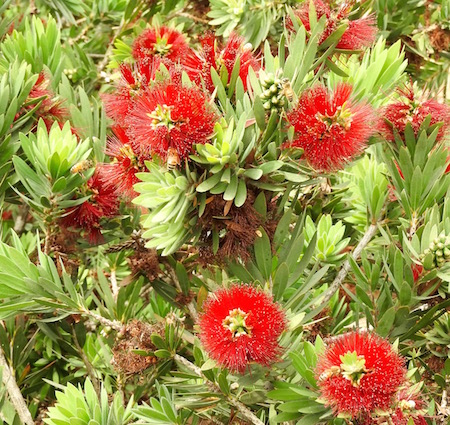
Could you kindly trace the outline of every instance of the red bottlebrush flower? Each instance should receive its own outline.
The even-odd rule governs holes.
[[[412,85],[397,91],[403,98],[386,106],[383,111],[383,115],[385,120],[382,131],[387,140],[394,141],[394,129],[396,129],[402,138],[407,124],[410,123],[416,136],[422,124],[427,116],[431,115],[430,126],[440,122],[444,122],[438,133],[436,141],[440,141],[446,132],[450,127],[450,107],[435,100],[431,99],[423,101],[416,98]]]
[[[404,180],[404,176],[402,170],[400,168],[399,164],[395,161],[394,161],[396,168],[402,180]]]
[[[417,389],[409,388],[402,388],[398,393],[394,412],[391,416],[392,422],[395,425],[408,425],[410,419],[413,420],[414,425],[428,425],[423,415],[426,413],[424,400],[420,398]]]
[[[2,221],[8,221],[13,219],[12,211],[3,211],[1,217]]]
[[[377,30],[375,20],[373,16],[367,16],[351,21],[347,19],[354,2],[343,2],[337,10],[331,10],[330,5],[320,0],[314,0],[317,17],[319,20],[324,14],[327,19],[324,30],[318,42],[321,43],[335,31],[341,23],[346,22],[348,26],[335,48],[346,50],[358,50],[370,46],[375,40]],[[301,7],[293,12],[301,21],[307,31],[311,31],[309,16],[309,2],[305,1]],[[287,25],[292,31],[293,27],[292,22],[289,19]]]
[[[332,408],[336,414],[344,414],[349,415],[354,419],[366,418],[376,409],[387,410],[391,407],[399,387],[404,383],[406,371],[403,360],[393,349],[389,342],[374,334],[368,333],[351,332],[340,336],[328,346],[325,352],[319,360],[316,369],[318,384],[326,404]]]
[[[134,107],[127,117],[126,122],[128,129],[127,133],[130,138],[136,140],[140,145],[143,152],[149,151],[166,158],[168,152],[175,150],[180,160],[186,158],[191,151],[193,144],[199,143],[204,144],[213,133],[216,115],[212,107],[207,101],[205,94],[196,87],[184,87],[180,84],[172,82],[164,82],[155,85],[134,99]]]
[[[41,118],[49,131],[54,122],[58,122],[62,128],[63,122],[67,120],[69,116],[68,110],[62,106],[62,101],[56,100],[54,95],[51,90],[48,89],[49,81],[42,71],[39,75],[37,80],[28,96],[26,109],[30,110],[34,108],[39,101],[41,102],[34,114],[37,121]]]
[[[250,66],[256,73],[260,68],[260,63],[253,54],[251,50],[251,46],[245,44],[244,39],[235,33],[231,34],[225,46],[217,52],[216,47],[216,39],[213,33],[208,32],[201,39],[202,50],[199,53],[191,52],[182,63],[191,79],[198,84],[203,80],[207,89],[212,93],[214,90],[214,85],[211,78],[211,67],[219,71],[221,66],[225,67],[228,73],[228,83],[230,82],[232,71],[238,59],[240,63],[239,75],[243,83],[245,91],[247,88],[247,79]]]
[[[119,126],[113,126],[112,128],[114,135],[108,139],[106,153],[113,158],[112,162],[101,166],[103,178],[116,187],[118,194],[127,199],[132,199],[137,195],[133,188],[134,184],[140,180],[136,177],[136,172],[146,171],[144,160],[150,160],[150,155],[142,152],[139,144],[131,142],[123,128]]]
[[[162,62],[167,63],[157,56],[148,60],[139,60],[133,66],[129,64],[121,64],[119,69],[121,75],[118,81],[115,93],[109,94],[105,93],[100,96],[104,103],[107,116],[113,119],[117,125],[124,126],[126,117],[133,106],[133,99],[145,89],[149,84],[149,82],[154,80],[156,73]]]
[[[240,66],[239,75],[243,83],[245,89],[247,89],[247,78],[250,66],[256,73],[260,68],[260,64],[254,56],[251,49],[251,45],[246,45],[243,38],[234,33],[232,33],[229,38],[226,45],[219,54],[219,63],[223,63],[227,69],[230,81],[233,68],[239,58]]]
[[[236,372],[243,373],[251,361],[267,366],[276,360],[280,352],[278,341],[280,335],[286,327],[286,321],[284,313],[276,303],[264,292],[248,285],[234,285],[229,288],[216,291],[203,305],[204,312],[201,316],[199,322],[200,332],[199,336],[209,356],[222,366]]]
[[[80,230],[84,230],[86,237],[92,244],[101,242],[102,236],[100,229],[100,219],[104,217],[112,217],[118,212],[118,200],[116,190],[105,178],[102,174],[102,168],[97,168],[94,174],[87,183],[87,187],[86,194],[92,196],[88,200],[79,205],[69,208],[61,221],[62,226],[69,228],[75,228]]]
[[[354,103],[351,98],[352,87],[347,84],[339,84],[333,94],[329,93],[324,86],[317,86],[303,93],[296,108],[289,113],[287,117],[289,121],[294,127],[296,134],[294,141],[289,146],[303,148],[306,159],[317,169],[328,171],[343,168],[346,162],[362,152],[370,136],[376,131],[377,125],[372,109],[368,104],[360,103]]]
[[[137,60],[146,60],[155,56],[164,57],[174,62],[178,62],[184,58],[189,49],[185,36],[177,30],[164,26],[159,27],[154,27],[146,30],[138,37],[136,39],[133,45],[133,57]]]
[[[423,266],[420,264],[413,263],[411,266],[411,268],[413,275],[414,282],[417,282],[421,276],[424,270]]]

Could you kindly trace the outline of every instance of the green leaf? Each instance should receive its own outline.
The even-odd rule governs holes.
[[[259,168],[254,168],[245,170],[244,175],[245,176],[253,180],[259,180],[262,176],[264,173],[260,166]]]
[[[276,271],[273,282],[273,286],[274,298],[277,300],[282,298],[287,287],[288,283],[289,273],[289,269],[286,263],[283,263],[279,265]]]
[[[254,245],[254,250],[256,263],[261,273],[266,280],[268,280],[271,274],[272,268],[272,259],[271,246],[269,238],[267,234],[263,228],[260,228],[261,236],[256,238]]]
[[[224,193],[223,198],[225,201],[229,201],[234,199],[236,195],[238,186],[238,177],[234,173],[231,177],[231,181]]]
[[[199,185],[197,186],[196,191],[202,193],[202,192],[206,192],[210,190],[217,185],[220,181],[222,173],[217,173],[210,177]]]
[[[234,201],[236,207],[241,207],[245,202],[247,198],[247,188],[244,180],[243,179],[239,179],[239,181],[236,195]]]
[[[377,332],[380,336],[385,337],[388,335],[394,323],[395,318],[396,314],[396,308],[393,306],[386,311],[381,318],[376,329]]]

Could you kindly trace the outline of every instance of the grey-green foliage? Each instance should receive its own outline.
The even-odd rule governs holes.
[[[37,265],[31,262],[20,240],[13,231],[11,237],[11,246],[0,241],[0,319],[17,315],[21,312],[34,313],[57,312],[63,314],[67,312],[78,313],[85,303],[84,295],[79,287],[76,288],[68,274],[63,272],[61,277],[52,258],[41,251],[39,243]]]
[[[8,188],[8,179],[11,166],[11,159],[20,146],[17,140],[17,136],[18,130],[23,130],[28,123],[33,110],[29,111],[18,118],[17,115],[25,102],[37,78],[31,71],[31,66],[26,63],[15,59],[6,69],[0,70],[0,200],[5,190]]]
[[[174,401],[174,396],[173,392],[169,391],[167,387],[156,382],[156,388],[158,393],[158,397],[150,397],[149,404],[145,403],[132,410],[138,419],[145,421],[139,423],[158,425],[180,425],[185,424],[188,417],[193,414],[187,409],[178,409]]]
[[[388,48],[386,48],[386,40],[380,38],[374,46],[366,51],[362,59],[355,55],[344,57],[340,56],[337,63],[348,76],[346,77],[332,72],[328,76],[328,83],[332,88],[339,82],[347,82],[353,85],[353,97],[358,100],[364,100],[369,102],[375,107],[379,107],[386,104],[389,100],[389,95],[401,82],[405,81],[406,76],[404,72],[407,66],[407,62],[400,40]]]
[[[312,424],[316,424],[320,422],[329,423],[328,421],[332,420],[332,414],[330,410],[325,407],[320,397],[314,372],[318,358],[324,352],[325,346],[323,340],[318,336],[313,344],[305,340],[298,349],[289,353],[291,365],[287,371],[287,376],[274,382],[274,388],[267,394],[270,399],[277,400],[280,404],[277,409],[279,413],[273,418],[275,423],[280,423],[286,421],[291,421],[301,419],[300,423]]]
[[[341,220],[333,224],[331,215],[326,214],[322,216],[316,225],[308,215],[305,221],[305,246],[306,248],[317,232],[317,242],[314,253],[314,260],[326,263],[336,263],[343,259],[345,256],[344,250],[350,242],[350,238],[344,238],[345,228]]]
[[[19,156],[14,156],[13,161],[18,178],[27,190],[28,194],[21,194],[22,198],[40,213],[59,215],[62,209],[73,206],[85,200],[72,200],[74,193],[86,178],[78,173],[71,172],[72,167],[88,158],[91,152],[89,139],[79,143],[76,136],[72,134],[69,121],[61,129],[58,123],[54,123],[49,132],[43,121],[39,121],[36,134],[31,133],[27,136],[20,133],[21,145],[29,164]]]
[[[103,386],[100,392],[100,398],[97,394],[91,381],[88,377],[84,384],[84,389],[80,385],[76,387],[70,383],[61,391],[56,392],[57,403],[48,409],[48,417],[44,418],[44,422],[49,425],[124,425],[130,422],[133,418],[131,410],[134,403],[133,396],[125,407],[120,393],[116,393],[113,398],[111,404],[109,401],[109,396]]]
[[[106,132],[107,124],[106,115],[102,103],[95,97],[88,95],[83,87],[80,86],[76,89],[72,86],[67,77],[63,74],[58,89],[59,94],[65,101],[70,113],[70,121],[72,125],[76,130],[78,136],[83,139],[87,138],[91,138],[96,159],[100,162],[104,160],[104,153],[106,142]]]
[[[210,19],[210,25],[217,26],[216,33],[227,38],[233,30],[242,32],[246,40],[251,43],[256,47],[268,36],[271,30],[274,31],[282,25],[276,25],[287,13],[286,5],[295,2],[287,0],[277,0],[268,2],[264,0],[211,0],[210,5],[211,11],[207,14]]]
[[[439,129],[437,125],[429,126],[431,116],[427,117],[416,136],[412,127],[408,122],[403,135],[396,134],[395,142],[387,145],[388,149],[383,158],[387,166],[395,188],[395,193],[405,212],[407,220],[412,220],[422,215],[425,211],[443,198],[450,184],[450,173],[445,173],[446,165],[447,151],[443,143],[436,142]]]
[[[76,0],[39,0],[39,3],[48,7],[53,13],[53,14],[63,18],[69,22],[70,24],[75,25],[75,17],[84,15],[84,13],[88,11],[88,7],[87,2],[80,2]]]
[[[203,145],[196,144],[197,155],[190,157],[208,170],[207,178],[195,189],[200,193],[204,193],[208,191],[212,194],[223,194],[224,201],[233,201],[237,207],[241,207],[245,202],[247,197],[247,182],[258,181],[263,175],[267,175],[277,170],[283,165],[281,161],[269,161],[258,166],[251,166],[245,161],[255,146],[255,134],[245,134],[245,127],[248,115],[242,115],[235,126],[233,119],[225,128],[224,123],[217,123],[215,127],[215,135],[211,143]]]
[[[197,180],[196,172],[189,172],[187,177],[177,170],[163,170],[158,163],[147,161],[148,172],[136,174],[141,181],[135,185],[135,189],[140,195],[134,199],[133,203],[149,209],[149,213],[142,216],[142,224],[145,230],[142,237],[151,239],[147,242],[146,247],[155,247],[163,250],[162,255],[168,255],[180,248],[183,243],[193,236],[190,230],[195,224],[197,218],[193,215],[195,194],[195,187]]]
[[[367,224],[375,222],[381,218],[388,194],[387,166],[377,160],[375,155],[365,155],[350,168],[340,173],[340,177],[342,182],[348,185],[348,190],[343,199],[352,207],[352,212],[350,216],[345,217],[345,221],[357,225],[363,231]]]
[[[52,75],[52,83],[54,88],[58,84],[64,65],[64,55],[61,47],[60,30],[54,18],[49,16],[45,23],[39,18],[34,16],[30,19],[25,19],[24,28],[21,32],[14,30],[12,34],[7,36],[0,45],[0,51],[3,55],[0,58],[0,73],[8,68],[10,64],[16,60],[25,61],[30,64],[34,73],[38,73],[48,70]]]

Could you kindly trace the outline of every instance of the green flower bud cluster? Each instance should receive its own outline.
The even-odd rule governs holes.
[[[450,261],[450,235],[441,234],[431,242],[430,246],[426,249],[422,255],[422,260],[423,266],[426,270],[430,270],[434,268],[438,268],[442,266],[446,262]]]
[[[263,105],[264,109],[269,110],[269,111],[273,109],[278,110],[284,107],[286,103],[286,99],[290,100],[293,93],[288,80],[282,78],[276,77],[272,74],[268,74],[268,75],[262,78],[262,86],[263,90],[260,95]]]

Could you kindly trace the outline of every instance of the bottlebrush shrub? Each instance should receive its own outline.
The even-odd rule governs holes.
[[[413,26],[414,45],[407,46],[391,32],[392,5],[379,2],[284,1],[121,1],[77,2],[65,0],[27,2],[7,0],[0,7],[0,355],[4,385],[0,389],[1,421],[8,425],[40,423],[135,423],[193,425],[212,423],[281,424],[433,424],[449,422],[445,398],[450,370],[448,346],[450,197],[447,92],[439,87],[446,54],[424,67],[407,62],[404,48],[423,50],[422,34],[443,35],[427,24],[446,12],[443,2],[422,2],[424,21]],[[410,30],[417,4],[413,1],[399,16],[398,28]],[[384,8],[389,12],[377,31],[372,15]]]

